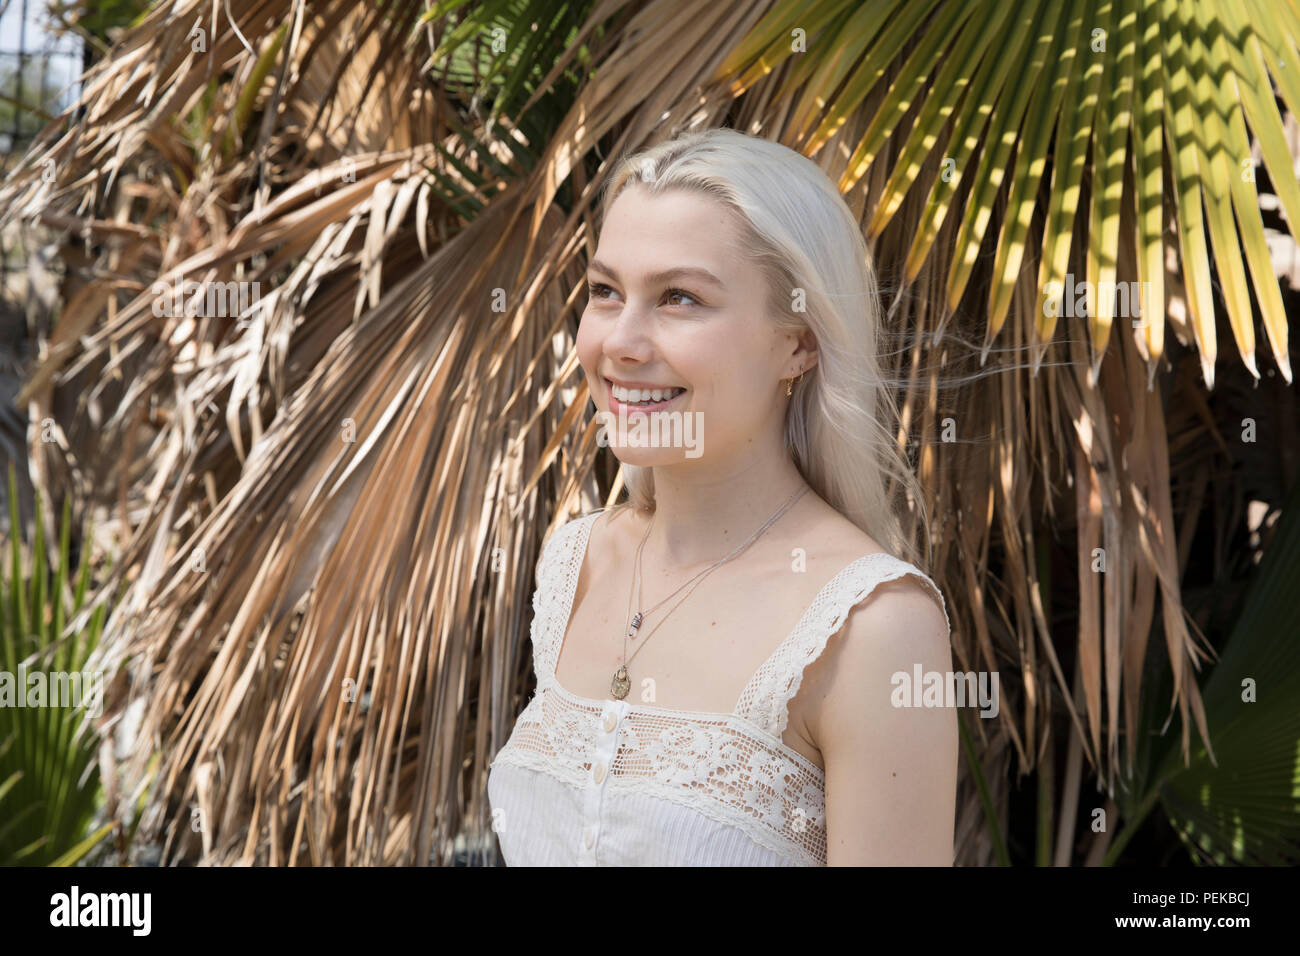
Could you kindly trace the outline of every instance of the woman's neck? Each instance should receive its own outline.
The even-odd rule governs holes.
[[[664,563],[673,568],[704,566],[721,558],[746,541],[807,484],[792,460],[783,454],[770,462],[748,463],[725,473],[684,474],[682,468],[656,468],[654,478],[656,509],[654,523],[646,543],[647,551],[663,556]],[[780,524],[796,509],[797,505],[781,517]]]

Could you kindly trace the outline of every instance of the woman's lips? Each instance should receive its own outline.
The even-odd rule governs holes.
[[[621,401],[614,396],[611,383],[606,379],[606,388],[610,411],[614,414],[623,414],[648,413],[665,409],[686,394],[686,389],[671,398],[658,402],[647,404],[631,404]]]

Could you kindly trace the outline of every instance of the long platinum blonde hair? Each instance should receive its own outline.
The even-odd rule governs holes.
[[[685,133],[622,159],[607,178],[601,204],[602,222],[619,194],[633,186],[658,194],[674,189],[695,191],[721,203],[733,213],[743,238],[740,249],[766,274],[772,322],[783,331],[812,330],[820,358],[795,387],[785,418],[785,444],[803,477],[824,500],[892,553],[909,561],[923,560],[899,516],[904,498],[916,509],[918,527],[925,528],[924,503],[916,477],[898,445],[899,415],[879,360],[881,315],[874,266],[861,229],[835,185],[813,161],[786,146],[724,127]],[[622,464],[630,507],[653,513],[655,505],[652,469]]]

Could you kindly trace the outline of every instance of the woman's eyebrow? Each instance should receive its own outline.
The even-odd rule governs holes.
[[[705,269],[696,267],[675,267],[670,269],[648,274],[643,278],[649,284],[657,284],[680,278],[687,278],[696,279],[713,285],[721,289],[725,289],[725,284],[712,273]],[[589,262],[588,271],[596,271],[608,276],[616,281],[622,281],[615,270],[611,267],[597,260]]]

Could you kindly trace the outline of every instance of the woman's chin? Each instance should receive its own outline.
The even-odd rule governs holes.
[[[623,446],[610,445],[610,449],[622,464],[647,468],[681,464],[687,460],[684,449],[680,448]]]
[[[597,444],[601,447],[608,447],[623,464],[641,467],[655,467],[677,465],[702,457],[704,433],[701,413],[689,411],[682,413],[639,413],[618,415],[600,408],[597,413]]]

